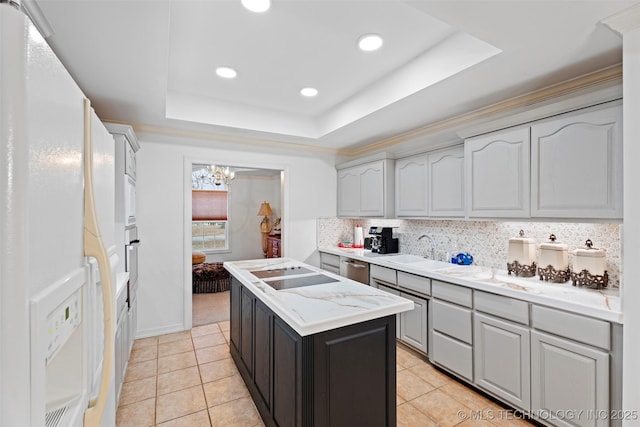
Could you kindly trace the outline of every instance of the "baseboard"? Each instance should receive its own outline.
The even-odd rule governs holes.
[[[187,330],[183,324],[175,324],[171,325],[165,326],[164,327],[148,329],[144,330],[138,330],[135,335],[134,339],[139,339],[158,336],[171,333],[180,332]]]

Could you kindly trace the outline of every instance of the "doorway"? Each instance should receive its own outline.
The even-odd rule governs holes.
[[[232,261],[263,258],[261,224],[263,218],[258,214],[263,203],[267,201],[273,214],[269,216],[272,227],[277,223],[279,227],[284,223],[283,210],[284,170],[241,166],[220,166],[233,178],[219,185],[212,181],[211,174],[213,170],[210,163],[199,161],[193,161],[188,164],[191,175],[191,190],[185,199],[185,231],[185,238],[190,244],[189,249],[194,255],[197,251],[205,257],[203,262],[197,263],[193,254],[191,264],[185,269],[188,273],[185,282],[189,292],[190,305],[185,300],[185,322],[188,315],[191,326],[197,326],[229,320],[229,304],[228,277],[222,265],[225,261]],[[216,214],[214,218],[194,217],[196,191],[202,190],[226,192],[226,215]],[[202,170],[208,168],[210,174],[203,179]],[[202,185],[203,181],[208,181],[209,185]]]

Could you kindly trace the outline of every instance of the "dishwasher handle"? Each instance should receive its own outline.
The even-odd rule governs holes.
[[[362,264],[357,262],[353,260],[342,260],[341,262],[355,268],[366,268],[367,266],[366,264]]]

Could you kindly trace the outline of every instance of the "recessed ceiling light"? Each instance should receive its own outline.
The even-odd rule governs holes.
[[[310,87],[306,87],[302,89],[301,90],[300,92],[303,96],[308,97],[315,97],[317,94],[318,96],[318,90],[314,88]]]
[[[367,34],[360,37],[358,41],[358,45],[361,50],[366,51],[373,51],[378,49],[382,46],[383,42],[382,37],[376,34]]]
[[[271,3],[270,0],[241,0],[242,5],[247,9],[253,12],[260,13],[267,11],[270,7]]]
[[[237,72],[233,68],[227,67],[218,67],[216,70],[216,74],[221,77],[229,79],[234,78],[237,76]]]

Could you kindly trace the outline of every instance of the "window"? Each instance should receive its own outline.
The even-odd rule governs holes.
[[[229,242],[228,229],[228,221],[217,221],[213,222],[205,221],[192,221],[192,246],[193,250],[202,251],[224,251],[229,250],[228,240]]]
[[[228,205],[228,192],[215,190],[192,190],[192,249],[199,251],[229,251],[229,227],[227,215]]]

